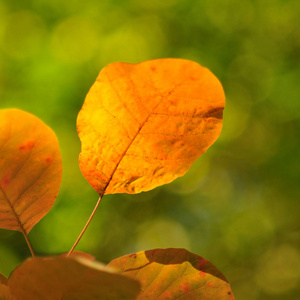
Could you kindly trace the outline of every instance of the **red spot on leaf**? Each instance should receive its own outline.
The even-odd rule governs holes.
[[[1,182],[0,186],[3,188],[5,188],[9,185],[10,181],[10,174],[6,173],[8,174],[5,174],[2,181]]]
[[[163,295],[167,300],[169,298],[170,299],[172,295],[170,292],[165,291]]]
[[[45,160],[47,164],[51,164],[53,160],[53,157],[51,156],[47,156]]]
[[[19,149],[22,150],[32,150],[35,144],[35,141],[30,140],[26,142],[25,142],[19,146]]]
[[[187,285],[185,284],[181,286],[181,288],[185,293],[189,293],[191,291]]]
[[[201,258],[199,260],[199,268],[200,270],[204,270],[206,266],[207,261],[205,259]]]

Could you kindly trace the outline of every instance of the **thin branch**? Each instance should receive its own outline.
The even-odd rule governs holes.
[[[90,216],[88,220],[80,234],[74,244],[71,249],[66,256],[67,257],[72,253],[75,248],[85,232],[91,221],[100,203],[103,196],[104,195],[100,195],[100,196]]]

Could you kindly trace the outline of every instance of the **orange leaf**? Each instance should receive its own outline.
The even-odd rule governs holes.
[[[0,274],[0,283],[5,284],[6,284],[7,280],[7,279],[4,275]]]
[[[95,299],[121,299],[128,300],[135,299],[139,291],[139,283],[135,280],[124,276],[116,272],[112,269],[101,264],[82,257],[74,256],[70,258],[59,257],[46,259],[42,258],[35,258],[27,260],[15,269],[8,280],[8,285],[13,295],[16,299],[29,300],[42,300],[67,299],[78,300],[87,299],[91,300]]]
[[[12,298],[9,287],[7,285],[7,281],[6,277],[4,277],[1,273],[0,276],[0,299],[3,300],[11,300]]]
[[[11,300],[13,299],[11,295],[9,287],[7,285],[0,283],[0,299],[3,300]]]
[[[138,299],[195,299],[233,300],[234,298],[229,284],[223,274],[214,266],[208,261],[203,258],[184,249],[171,249],[157,249],[124,256],[111,261],[108,265],[118,270],[123,274],[129,277],[139,280],[141,284],[141,292]]]
[[[82,173],[91,185],[100,195],[114,193],[136,193],[149,190],[169,182],[186,173],[194,161],[216,140],[220,133],[222,125],[222,114],[225,102],[223,89],[217,78],[207,69],[194,62],[181,59],[158,59],[137,64],[119,63],[110,64],[101,71],[96,81],[88,93],[77,120],[77,127],[82,146],[79,162]]]
[[[52,130],[36,117],[26,112],[15,109],[5,109],[0,111],[0,228],[22,231],[26,235],[32,228],[51,208],[57,196],[62,176],[62,168],[61,157],[56,136]]]

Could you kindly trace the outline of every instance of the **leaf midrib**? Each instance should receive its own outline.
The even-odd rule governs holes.
[[[18,223],[21,230],[20,230],[25,236],[27,235],[25,229],[22,224],[18,215],[9,199],[5,192],[1,186],[0,184],[0,189],[4,196],[7,202],[8,203],[11,210],[17,221],[17,223]]]
[[[147,117],[145,119],[140,125],[137,131],[133,137],[132,138],[128,145],[121,155],[119,160],[115,166],[100,196],[102,197],[105,193],[105,192],[111,181],[114,175],[122,160],[126,155],[127,152],[145,124],[148,120],[149,118],[161,103],[165,102],[163,101],[158,101],[157,105],[153,107],[153,109],[149,112]],[[181,83],[177,85],[165,95],[163,96],[165,97],[161,96],[159,97],[164,99],[163,100],[172,93],[173,93],[175,89],[179,86],[183,84],[183,82],[181,82]],[[117,94],[116,95],[122,104],[122,101],[120,100],[120,96],[121,95]],[[109,81],[112,86],[112,81],[109,80]],[[106,75],[108,79],[110,78]]]

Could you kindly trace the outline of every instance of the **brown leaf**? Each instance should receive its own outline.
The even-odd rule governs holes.
[[[0,283],[5,284],[7,283],[7,279],[4,275],[0,274]]]
[[[101,264],[82,257],[75,256],[71,258],[58,257],[46,259],[42,258],[33,258],[26,261],[14,270],[8,281],[8,285],[13,295],[16,299],[29,300],[49,300],[70,299],[75,300],[122,299],[127,300],[136,299],[139,289],[139,283],[135,280],[124,276],[116,272],[112,269]]]
[[[223,89],[217,78],[207,69],[194,62],[181,59],[158,59],[137,64],[119,63],[113,63],[102,69],[96,81],[88,93],[77,120],[77,127],[82,146],[79,162],[82,173],[91,185],[100,195],[114,193],[136,193],[149,190],[169,182],[186,173],[194,161],[216,140],[220,133],[222,125],[222,114],[225,102]]]
[[[53,131],[40,120],[36,117],[26,112],[16,109],[5,109],[0,111],[0,227],[2,228],[21,231],[26,235],[32,228],[51,208],[57,196],[62,176],[62,166],[60,153],[57,139]]]
[[[223,274],[214,266],[208,261],[203,258],[184,249],[171,249],[157,249],[124,256],[111,261],[108,265],[118,270],[123,274],[129,277],[139,280],[141,284],[141,292],[138,299],[171,299],[194,300],[198,299],[205,300],[233,300],[234,298],[229,284]]]
[[[0,283],[0,299],[3,300],[11,300],[13,299],[11,295],[9,287],[7,285]]]
[[[74,251],[71,253],[64,253],[59,256],[64,257],[82,257],[89,260],[95,261],[95,257],[88,253],[80,251]]]
[[[11,300],[12,298],[9,287],[7,285],[7,278],[5,277],[1,274],[0,275],[0,299],[3,300]]]

